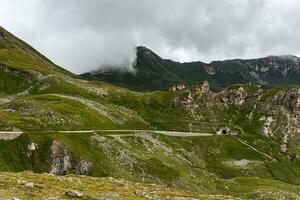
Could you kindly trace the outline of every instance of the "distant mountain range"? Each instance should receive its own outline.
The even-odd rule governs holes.
[[[205,80],[209,81],[211,89],[217,91],[221,90],[233,84],[240,83],[247,83],[256,86],[260,85],[270,87],[291,84],[300,84],[300,58],[291,55],[279,56],[270,56],[262,58],[242,60],[243,59],[237,59],[221,61],[214,61],[208,64],[200,61],[196,62],[182,63],[176,62],[168,59],[164,59],[149,49],[141,46],[137,48],[137,56],[135,68],[135,73],[111,67],[83,74],[82,77],[89,80],[98,80],[129,88],[138,91],[145,91],[166,90],[175,84],[187,84],[189,85],[202,83]]]

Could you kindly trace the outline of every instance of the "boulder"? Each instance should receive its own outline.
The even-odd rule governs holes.
[[[70,191],[66,191],[65,194],[66,196],[74,198],[78,198],[83,197],[83,194],[81,192],[74,190],[68,190]]]

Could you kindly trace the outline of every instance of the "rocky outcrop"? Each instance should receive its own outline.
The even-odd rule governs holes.
[[[240,107],[250,101],[254,102],[261,99],[263,91],[262,89],[258,89],[256,93],[250,93],[248,90],[241,86],[239,87],[233,87],[218,93],[211,92],[208,81],[204,81],[202,85],[198,85],[194,86],[181,90],[179,94],[174,101],[176,105],[182,107],[187,111],[191,113],[195,113],[198,108],[209,107],[217,107],[223,109],[229,106],[236,106]]]
[[[289,153],[289,140],[300,140],[300,88],[296,87],[286,88],[276,91],[277,89],[270,90],[257,87],[253,87],[245,85],[239,85],[233,86],[219,93],[215,93],[209,90],[208,82],[204,82],[204,85],[190,87],[178,92],[178,96],[174,100],[175,105],[183,108],[186,112],[190,113],[193,118],[204,119],[209,114],[211,115],[209,119],[214,121],[218,124],[223,124],[222,113],[223,112],[227,113],[227,109],[229,108],[239,113],[247,111],[246,117],[249,123],[261,124],[260,133],[261,134],[267,137],[273,137],[279,139],[281,141],[281,151],[285,153]],[[211,113],[207,112],[211,109],[213,110]],[[255,115],[260,117],[255,119]],[[224,124],[228,125],[228,121]],[[272,92],[271,95],[268,93]]]
[[[298,112],[300,107],[300,88],[293,88],[288,90],[283,90],[279,91],[276,95],[275,94],[271,101],[268,102],[269,107],[270,106],[274,105],[278,106],[283,107],[294,113]]]
[[[204,81],[202,85],[198,85],[191,87],[185,88],[179,91],[179,95],[175,98],[174,103],[177,107],[178,105],[182,107],[187,111],[193,114],[195,112],[196,112],[200,105],[206,105],[210,103],[212,101],[207,100],[207,98],[211,98],[213,93],[210,90],[208,81]]]
[[[186,88],[186,86],[182,84],[178,84],[180,85],[174,85],[168,90],[171,91],[175,91],[182,90]]]
[[[263,133],[267,136],[273,136],[281,139],[281,151],[288,154],[290,153],[289,148],[290,140],[295,141],[300,140],[300,109],[299,105],[300,101],[300,88],[293,88],[282,90],[278,92],[264,103],[261,107],[261,112],[267,113],[270,116],[265,117],[265,121],[263,129]],[[291,157],[290,154],[286,156]],[[294,156],[296,159],[297,155]]]
[[[80,158],[75,155],[74,154],[66,145],[55,140],[51,142],[49,159],[50,169],[50,173],[55,174],[61,174],[59,175],[72,173],[86,175],[90,174],[92,167],[92,163],[86,160]]]
[[[232,88],[227,91],[224,92],[221,98],[221,101],[226,105],[224,106],[230,105],[241,106],[245,103],[247,96],[248,98],[248,93],[243,87],[239,87],[237,88]]]

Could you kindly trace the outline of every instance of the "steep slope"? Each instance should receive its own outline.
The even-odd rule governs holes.
[[[63,69],[59,67],[52,62],[29,45],[23,41],[13,35],[0,26],[0,63],[22,70],[33,70],[38,72],[50,74],[50,73],[59,72],[71,75],[72,74]]]
[[[238,59],[222,61],[215,61],[208,64],[200,62],[180,63],[169,60],[163,59],[150,50],[144,47],[137,47],[137,57],[135,66],[136,72],[131,72],[121,71],[117,69],[109,68],[84,74],[81,76],[89,80],[98,80],[108,82],[139,91],[168,90],[172,85],[179,84],[187,84],[189,85],[202,83],[205,79],[209,81],[213,90],[221,90],[232,84],[241,83],[249,83],[253,85],[276,86],[287,84],[300,84],[300,59],[294,56],[271,56],[264,58],[245,60]]]
[[[50,61],[27,44],[14,36],[2,28],[0,28],[0,105],[0,130],[49,130],[53,129],[60,130],[70,129],[99,128],[136,127],[145,128],[150,127],[137,113],[124,107],[109,103],[108,98],[108,93],[122,93],[127,91],[122,89],[105,84],[99,84],[87,82],[79,79],[73,74],[57,66]]]
[[[141,93],[100,82],[92,82],[84,80],[56,66],[19,39],[2,30],[0,56],[0,171],[21,172],[25,170],[62,175],[73,173],[98,177],[108,176],[146,183],[153,183],[191,192],[196,194],[229,195],[236,197],[255,199],[299,199],[300,170],[299,125],[300,91],[299,86],[292,86],[267,89],[240,84],[231,86],[220,92],[214,92],[209,89],[209,83],[193,86],[175,87],[173,91],[165,91]],[[165,65],[165,61],[155,57],[156,64]],[[158,75],[160,67],[150,69]],[[198,134],[182,132],[168,132],[172,131],[192,131]],[[182,70],[185,74],[185,68],[179,66],[175,71]],[[23,194],[23,185],[16,187]],[[165,68],[166,73],[173,74],[172,70]],[[33,188],[30,192],[35,192],[42,188]],[[92,184],[89,188],[97,187]],[[13,177],[18,174],[7,175]],[[212,196],[213,200],[219,196]],[[28,175],[35,177],[39,175]]]

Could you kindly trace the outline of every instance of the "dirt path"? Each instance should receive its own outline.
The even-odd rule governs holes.
[[[260,151],[254,147],[250,145],[242,140],[236,137],[235,137],[239,142],[255,151],[256,152],[264,156],[273,161],[275,161],[277,160],[272,157],[268,155],[267,154]]]

